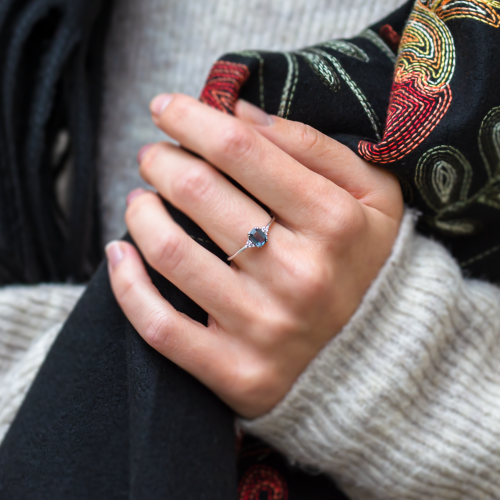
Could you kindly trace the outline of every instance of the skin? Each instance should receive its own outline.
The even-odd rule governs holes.
[[[252,419],[270,411],[281,400],[314,357],[340,331],[360,305],[363,296],[389,256],[401,222],[403,203],[398,181],[387,172],[363,161],[346,147],[303,124],[269,116],[249,103],[238,101],[235,117],[221,113],[183,94],[161,95],[151,102],[152,119],[159,128],[205,161],[174,145],[164,142],[143,148],[140,154],[140,174],[159,194],[194,220],[229,256],[244,245],[250,228],[266,226],[271,216],[227,180],[220,172],[226,173],[271,209],[277,220],[270,228],[268,244],[259,249],[249,249],[237,256],[230,267],[192,240],[171,218],[155,192],[136,190],[129,195],[125,223],[147,262],[201,306],[210,315],[207,328],[176,311],[154,288],[137,251],[127,242],[112,242],[107,248],[111,285],[119,305],[141,336],[154,348],[199,379],[239,414]]]

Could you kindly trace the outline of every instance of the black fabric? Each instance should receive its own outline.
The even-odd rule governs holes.
[[[103,263],[59,335],[5,439],[0,449],[0,499],[7,500],[142,499],[147,500],[174,499],[235,499],[237,495],[236,445],[232,412],[199,382],[148,346],[137,334],[119,308],[111,291],[106,267]],[[176,308],[198,321],[206,323],[206,313],[172,285],[150,269],[155,284]],[[171,212],[193,235],[206,241],[206,245],[214,250],[206,235],[170,206]]]
[[[267,499],[290,500],[309,500],[343,500],[347,499],[325,475],[311,474],[289,464],[283,456],[252,437],[245,436],[238,452],[233,412],[199,382],[148,346],[135,331],[117,305],[110,288],[107,267],[103,262],[60,333],[0,448],[0,500],[76,500],[93,499],[182,500]],[[176,309],[206,325],[207,316],[204,310],[148,266],[153,282]],[[225,256],[192,221],[167,203],[167,208],[177,222],[203,246],[225,260]]]
[[[102,258],[95,167],[95,150],[99,116],[103,45],[112,5],[112,0],[0,0],[0,285],[15,283],[36,283],[44,281],[61,281],[84,282],[90,278]],[[68,201],[64,211],[56,193],[62,170],[70,172],[65,197]]]

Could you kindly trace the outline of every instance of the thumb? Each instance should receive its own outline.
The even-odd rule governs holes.
[[[236,117],[245,122],[252,125],[262,135],[304,166],[330,180],[348,192],[359,201],[365,205],[379,210],[388,215],[398,217],[402,211],[403,204],[400,186],[396,177],[388,171],[372,165],[360,158],[347,147],[313,128],[302,123],[283,119],[276,116],[269,116],[263,110],[241,99],[236,104],[235,113]]]

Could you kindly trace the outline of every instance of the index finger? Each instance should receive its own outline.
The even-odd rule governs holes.
[[[315,223],[310,214],[327,212],[332,215],[336,204],[346,199],[347,193],[330,181],[305,167],[268,140],[247,124],[236,118],[213,109],[190,97],[180,94],[158,96],[151,104],[154,122],[166,133],[188,149],[198,154],[227,174],[270,208],[288,227],[297,229],[310,228]]]

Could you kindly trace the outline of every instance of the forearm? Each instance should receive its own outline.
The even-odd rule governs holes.
[[[341,333],[332,340],[312,363],[283,401],[269,414],[253,421],[242,421],[243,427],[269,441],[295,461],[329,472],[354,499],[393,498],[500,498],[500,492],[500,352],[500,289],[483,282],[464,280],[459,268],[443,247],[414,233],[411,215],[407,214],[391,257],[370,289],[358,311]]]

